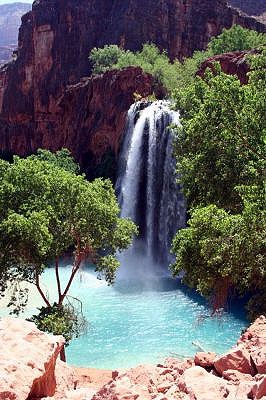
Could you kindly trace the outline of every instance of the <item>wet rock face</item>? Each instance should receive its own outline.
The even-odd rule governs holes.
[[[79,162],[84,156],[79,154],[85,143],[86,152],[90,153],[92,141],[95,145],[91,152],[99,154],[99,148],[105,149],[111,140],[112,148],[117,148],[117,141],[112,142],[113,138],[118,138],[122,133],[124,111],[132,102],[132,96],[130,102],[128,87],[133,88],[137,78],[134,74],[127,77],[129,84],[122,78],[121,84],[113,88],[118,92],[111,92],[112,84],[106,91],[107,81],[104,77],[102,84],[88,84],[84,86],[84,81],[77,86],[66,90],[67,85],[76,85],[82,77],[90,74],[88,55],[93,46],[100,47],[106,44],[115,43],[132,50],[139,50],[144,42],[154,42],[162,49],[166,49],[172,58],[188,56],[196,49],[203,49],[212,35],[220,33],[223,27],[229,27],[235,22],[261,31],[265,30],[265,26],[251,18],[239,15],[237,11],[227,6],[226,0],[187,0],[148,0],[144,2],[139,0],[55,0],[39,0],[34,2],[32,11],[23,16],[19,36],[18,59],[0,70],[0,151],[5,155],[16,153],[23,155],[29,154],[39,147],[45,147],[53,150],[61,146],[69,147]],[[91,104],[95,105],[96,97],[93,91],[94,101],[89,101],[92,94],[90,87],[97,85],[98,104],[96,113]],[[103,118],[103,112],[108,112],[107,103],[110,103],[114,122],[110,124],[111,117],[107,115]],[[69,114],[62,114],[62,109],[71,110],[70,127],[65,125],[63,121],[70,120]],[[74,99],[82,105],[74,116],[72,106],[74,101],[74,109],[78,108]],[[122,114],[120,123],[114,115],[122,110]],[[144,79],[144,93],[147,93],[147,78]],[[138,82],[133,91],[141,91]],[[102,101],[106,104],[105,108],[99,108]],[[121,93],[125,88],[126,94]],[[98,143],[95,138],[100,138]]]

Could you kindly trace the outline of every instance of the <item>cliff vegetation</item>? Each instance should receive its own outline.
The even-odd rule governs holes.
[[[180,61],[177,59],[171,61],[168,56],[166,51],[161,52],[155,44],[144,44],[142,50],[137,52],[122,49],[116,45],[106,45],[102,48],[96,48],[92,49],[89,58],[93,65],[93,74],[100,74],[113,69],[122,69],[131,66],[141,67],[146,72],[153,76],[157,85],[165,86],[170,96],[172,91],[178,88],[182,89],[192,82],[197,71],[204,60],[216,55],[229,52],[248,50],[261,47],[266,45],[266,35],[255,31],[244,28],[238,25],[234,25],[229,29],[224,29],[221,34],[211,39],[205,51],[195,51],[192,56]]]

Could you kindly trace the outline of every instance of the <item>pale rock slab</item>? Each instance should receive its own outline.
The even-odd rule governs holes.
[[[24,400],[28,398],[53,396],[56,388],[55,369],[56,360],[65,341],[62,336],[53,336],[39,331],[33,323],[17,318],[5,318],[0,320],[0,400]]]

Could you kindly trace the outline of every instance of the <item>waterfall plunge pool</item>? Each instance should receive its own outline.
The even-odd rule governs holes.
[[[70,294],[82,301],[84,314],[88,322],[87,333],[72,341],[67,350],[68,362],[71,364],[105,369],[126,368],[143,363],[161,363],[167,356],[190,357],[201,349],[221,353],[234,345],[242,330],[247,324],[241,307],[235,312],[222,314],[219,318],[210,318],[211,310],[201,297],[190,291],[167,275],[167,267],[170,261],[169,249],[173,236],[177,230],[184,227],[186,222],[186,204],[180,185],[176,184],[175,167],[175,160],[172,154],[173,135],[169,125],[179,123],[179,114],[171,109],[169,102],[160,101],[152,103],[134,103],[128,112],[128,120],[123,144],[119,158],[118,177],[116,187],[121,208],[121,217],[129,217],[140,226],[140,240],[134,240],[132,247],[120,256],[121,266],[116,284],[110,288],[104,281],[99,281],[92,268],[85,268],[72,284]],[[42,276],[42,284],[49,290],[51,302],[56,291],[54,269],[49,267]],[[36,313],[36,306],[40,306],[39,295],[32,295],[26,316]],[[60,271],[62,286],[66,284],[71,267],[62,267]],[[158,271],[154,260],[165,267]]]
[[[201,297],[168,276],[148,276],[144,284],[140,280],[126,279],[122,275],[113,286],[108,286],[105,281],[98,280],[93,268],[87,267],[79,274],[73,283],[70,294],[80,299],[83,304],[83,311],[88,323],[87,333],[72,341],[67,350],[68,364],[106,369],[126,368],[142,364],[163,362],[167,356],[193,356],[201,347],[205,350],[222,353],[234,345],[241,332],[247,325],[242,308],[237,312],[223,314],[218,318],[203,318],[210,314],[211,310]],[[49,267],[44,273],[42,279],[43,285],[52,293],[56,293],[54,269]],[[62,267],[60,271],[62,281],[65,285],[70,272],[70,267]]]

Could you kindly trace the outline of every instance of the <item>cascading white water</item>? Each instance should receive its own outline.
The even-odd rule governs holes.
[[[116,187],[121,208],[121,216],[131,218],[140,228],[139,240],[135,240],[131,249],[124,254],[122,263],[128,263],[133,260],[134,265],[144,264],[143,268],[147,269],[147,265],[154,267],[154,265],[167,265],[170,260],[169,250],[172,239],[177,230],[185,226],[186,218],[186,210],[185,201],[179,186],[176,182],[175,167],[175,162],[172,152],[173,136],[169,124],[179,124],[179,114],[171,109],[168,101],[157,101],[153,103],[138,102],[132,105],[128,112],[128,118],[127,127],[119,160],[119,174]]]

